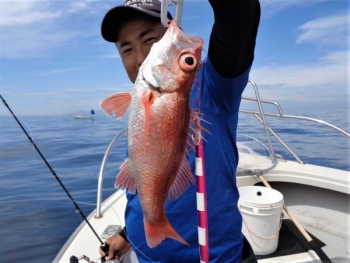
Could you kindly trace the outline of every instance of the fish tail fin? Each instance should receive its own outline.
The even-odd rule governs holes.
[[[149,247],[153,248],[160,244],[167,237],[178,241],[185,245],[189,245],[175,230],[170,224],[166,217],[162,223],[152,224],[148,222],[144,219],[144,224],[146,236],[146,240]]]

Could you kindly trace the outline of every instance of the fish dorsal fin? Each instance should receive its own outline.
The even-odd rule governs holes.
[[[136,186],[134,180],[133,180],[129,171],[129,160],[128,157],[120,167],[120,171],[118,175],[116,180],[115,185],[116,188],[120,188],[124,190],[127,188],[128,188],[128,190],[131,194],[135,194],[136,192]]]
[[[104,111],[107,115],[109,115],[116,114],[115,119],[121,119],[125,114],[130,104],[131,100],[131,93],[127,92],[120,92],[122,93],[117,93],[112,95],[108,98],[105,99],[100,102],[100,106]]]
[[[193,174],[192,173],[191,168],[186,158],[185,157],[177,175],[169,191],[167,199],[170,201],[174,201],[178,199],[190,186],[191,181],[194,185],[195,183],[195,179]]]

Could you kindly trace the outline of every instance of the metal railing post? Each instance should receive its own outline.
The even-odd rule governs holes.
[[[101,210],[102,197],[103,183],[104,172],[107,161],[110,153],[115,143],[120,137],[122,135],[128,130],[126,129],[125,129],[116,135],[109,145],[105,153],[100,170],[98,181],[97,197],[97,201],[96,212],[95,218],[100,218],[102,217]]]
[[[266,134],[267,138],[270,148],[270,158],[272,158],[273,162],[276,163],[276,158],[273,146],[271,140],[267,124],[262,106],[260,99],[260,98],[255,82],[251,80],[247,81],[252,85],[255,91],[256,96],[262,119]]]

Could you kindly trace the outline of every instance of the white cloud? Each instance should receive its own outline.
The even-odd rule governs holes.
[[[298,28],[302,32],[296,41],[298,44],[307,42],[312,43],[322,44],[341,45],[347,44],[349,39],[347,35],[349,29],[348,22],[348,18],[347,14],[340,14],[342,15],[329,16],[316,19],[308,22],[304,24]]]
[[[91,8],[94,2],[90,0],[86,1],[47,1],[0,1],[0,26],[13,26],[33,24],[38,22],[44,23],[73,14],[79,14],[85,16],[95,13],[99,9],[95,8]]]
[[[20,86],[18,85],[0,85],[0,91],[2,91],[6,89],[13,89],[20,88]]]
[[[86,67],[76,67],[78,68],[73,68],[63,69],[55,70],[47,72],[39,73],[40,74],[35,74],[35,76],[42,75],[49,75],[62,73],[67,72],[79,70],[88,68]]]
[[[318,63],[310,64],[301,64],[282,66],[284,65],[276,65],[260,67],[252,71],[252,72],[262,85],[278,85],[282,87],[302,87],[324,85],[346,85],[347,81],[347,67],[348,59],[347,61],[348,51],[340,51],[338,52],[331,53],[320,59]]]
[[[115,50],[111,52],[111,53],[107,55],[101,56],[102,59],[113,59],[120,58],[119,52],[118,52],[116,48]]]
[[[44,2],[34,1],[0,1],[0,27],[9,26],[14,26],[31,24],[45,20],[59,17],[62,13],[58,10],[52,12],[46,9],[48,8],[48,4]]]
[[[68,114],[79,111],[82,109],[90,110],[92,107],[95,111],[100,110],[99,105],[100,101],[112,94],[123,91],[131,91],[133,85],[129,84],[125,84],[118,87],[110,87],[94,88],[90,89],[75,87],[57,90],[32,91],[28,89],[22,92],[8,91],[1,91],[1,95],[5,95],[5,98],[11,107],[15,110],[18,116],[33,115],[53,115]],[[8,111],[0,109],[0,115],[7,115]]]
[[[319,59],[318,63],[306,64],[282,65],[273,65],[257,68],[253,68],[250,76],[257,84],[261,89],[262,98],[277,101],[283,101],[291,103],[299,102],[308,103],[324,103],[333,104],[340,107],[346,107],[348,92],[348,51],[343,51],[333,52]],[[253,91],[248,89],[245,96],[253,97]]]
[[[24,58],[46,57],[57,48],[68,42],[73,40],[78,36],[78,32],[70,31],[72,32],[63,31],[57,28],[52,27],[50,30],[47,26],[42,26],[37,28],[29,27],[16,28],[11,30],[0,30],[7,36],[0,39],[0,57],[5,59]]]
[[[0,28],[1,32],[0,43],[0,58],[12,59],[21,58],[28,58],[47,57],[59,52],[63,52],[67,46],[75,44],[84,38],[95,34],[99,34],[99,25],[102,18],[102,14],[101,10],[106,10],[106,2],[86,1],[0,1]]]
[[[299,0],[287,0],[289,1],[283,0],[284,1],[278,0],[260,0],[261,7],[262,13],[262,17],[271,17],[275,15],[276,14],[294,7],[303,7],[316,4],[317,3],[325,1],[326,0],[315,0],[311,1]]]

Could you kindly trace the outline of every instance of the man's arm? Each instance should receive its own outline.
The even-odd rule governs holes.
[[[210,38],[208,56],[215,70],[222,76],[226,78],[232,78],[237,77],[247,70],[252,63],[254,56],[255,41],[257,34],[258,27],[260,19],[260,5],[258,0],[209,0],[214,12],[214,18],[215,20]]]

